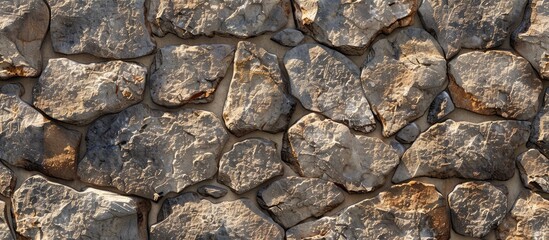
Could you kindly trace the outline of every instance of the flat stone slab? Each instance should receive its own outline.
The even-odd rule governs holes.
[[[549,238],[549,200],[545,199],[540,195],[525,189],[518,197],[513,207],[510,212],[499,226],[496,233],[498,239],[508,240],[515,239],[545,239]]]
[[[289,47],[294,47],[298,45],[303,41],[305,37],[301,31],[295,29],[291,29],[289,28],[278,32],[271,37],[271,41],[272,40],[281,45]]]
[[[535,191],[539,191],[549,193],[549,159],[537,150],[535,149],[531,149],[517,156],[517,167],[519,171],[522,182],[524,186]]]
[[[224,196],[228,193],[227,189],[213,185],[205,185],[198,188],[197,191],[200,195],[210,197],[216,198],[220,198]]]

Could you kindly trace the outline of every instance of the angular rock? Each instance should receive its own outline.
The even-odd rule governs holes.
[[[289,228],[310,217],[320,217],[327,212],[333,209],[345,201],[344,191],[338,187],[334,183],[316,178],[291,177],[291,176],[276,181],[272,183],[267,187],[258,192],[258,203],[269,212],[275,221],[285,228]]]
[[[374,112],[380,120],[383,126],[383,136],[388,137],[396,133],[402,128],[420,117],[424,114],[433,100],[447,85],[446,68],[446,61],[440,48],[433,37],[423,30],[418,28],[408,28],[396,32],[386,38],[379,40],[373,45],[368,58],[364,64],[361,77],[365,93]]]
[[[151,69],[150,85],[151,87],[151,98],[156,104],[168,107],[177,107],[189,103],[208,103],[213,101],[214,93],[219,83],[224,77],[233,59],[234,53],[234,47],[229,45],[221,44],[190,46],[182,44],[178,46],[167,46],[159,49],[155,56]]]
[[[250,42],[242,41],[238,43],[234,64],[234,74],[228,92],[227,98],[223,110],[223,118],[228,129],[237,136],[241,136],[256,130],[267,131],[265,132],[275,133],[283,131],[287,128],[295,103],[295,102],[288,92],[279,67],[277,56],[272,54]]]
[[[289,129],[283,141],[282,156],[299,175],[306,177],[315,177],[330,181],[342,186],[350,192],[368,192],[373,191],[384,184],[388,174],[399,164],[399,155],[392,147],[376,138],[353,134],[345,125],[326,119],[320,115],[312,113],[302,118]]]
[[[306,239],[421,239],[438,239],[445,240],[450,238],[450,230],[448,214],[444,197],[437,191],[433,185],[412,181],[408,183],[392,186],[389,190],[382,192],[374,198],[364,200],[348,207],[335,216],[331,217],[324,217],[318,220],[297,225],[286,232],[287,239],[291,240]]]
[[[101,115],[118,112],[142,100],[147,72],[146,68],[136,64],[119,61],[113,61],[101,63],[82,64],[65,58],[49,59],[47,66],[33,89],[33,105],[52,118],[69,123],[79,125],[89,124]]]
[[[539,111],[535,118],[533,119],[531,127],[531,132],[529,142],[535,145],[540,151],[546,155],[549,155],[549,88],[546,88],[545,91],[543,108]]]
[[[514,174],[514,151],[526,143],[529,133],[529,122],[507,120],[482,122],[484,123],[456,122],[450,119],[444,122],[433,125],[427,131],[423,132],[402,157],[401,161],[393,177],[393,182],[400,182],[417,177],[451,178],[453,177],[480,180],[509,180]]]
[[[23,182],[12,198],[13,208],[17,234],[29,239],[147,239],[147,217],[150,204],[143,200],[115,194],[110,192],[89,188],[81,192],[60,184],[51,182],[40,176],[33,176]]]
[[[524,190],[517,199],[512,209],[497,230],[496,235],[498,239],[508,240],[515,239],[549,239],[549,200],[544,199],[542,196],[528,190]]]
[[[472,49],[487,49],[496,47],[502,45],[512,30],[511,27],[520,21],[521,14],[526,4],[527,0],[480,0],[475,2],[436,0],[424,0],[420,6],[419,11],[423,24],[428,30],[433,32],[444,51],[448,60],[460,51],[462,47]]]
[[[146,18],[145,0],[108,1],[98,0],[46,0],[51,10],[51,18],[50,31],[53,47],[56,52],[67,54],[75,54],[86,53],[105,58],[124,59],[135,58],[150,54],[157,47],[151,35]]]
[[[229,187],[235,192],[239,194],[246,192],[260,185],[273,177],[282,175],[284,171],[282,162],[277,152],[276,143],[270,140],[258,138],[252,138],[234,144],[231,150],[222,155],[219,165],[218,181]]]
[[[521,179],[525,187],[529,188],[535,191],[541,191],[549,194],[549,159],[542,154],[536,149],[530,149],[517,157],[517,167],[519,170]]]
[[[220,198],[226,195],[229,192],[224,188],[212,185],[205,185],[200,187],[197,190],[198,193],[203,196],[207,196],[215,198]]]
[[[338,52],[317,44],[303,44],[292,49],[285,54],[284,59],[284,64],[289,75],[290,87],[293,96],[299,100],[305,109],[312,111],[321,113],[335,121],[342,122],[355,130],[367,133],[373,131],[376,125],[373,113],[370,109],[370,105],[363,92],[360,81],[360,70],[353,62],[342,54]]]
[[[152,225],[150,235],[151,239],[262,239],[284,239],[284,230],[254,205],[252,201],[245,199],[215,203],[202,199],[195,194],[191,193],[186,193],[177,197],[168,199],[163,204],[158,217],[159,223]]]
[[[419,127],[416,123],[412,123],[407,125],[398,132],[395,137],[398,141],[405,144],[409,144],[416,140],[419,135],[420,135],[421,131]]]
[[[507,51],[492,50],[486,52],[474,51],[459,55],[449,63],[449,73],[450,79],[449,90],[456,107],[461,108],[481,114],[488,115],[496,114],[506,118],[524,120],[528,120],[534,117],[538,111],[539,101],[539,96],[543,89],[542,82],[537,77],[530,65],[526,60],[519,56]]]
[[[402,156],[405,152],[407,149],[408,148],[399,142],[400,141],[394,140],[390,140],[389,145],[398,153],[399,157],[403,157]]]
[[[228,135],[221,122],[213,113],[200,110],[186,109],[170,112],[151,109],[142,103],[126,109],[120,113],[103,117],[94,122],[87,131],[87,153],[78,166],[78,173],[81,180],[85,182],[101,186],[110,186],[129,194],[133,194],[155,200],[161,196],[170,192],[179,192],[188,186],[213,177],[217,171],[218,159],[221,154],[222,149],[228,139]]]
[[[6,218],[5,219],[6,213],[6,206],[5,202],[0,200],[0,239],[6,240],[10,240],[15,239],[13,236],[8,224],[9,224]]]
[[[290,47],[294,47],[298,45],[304,40],[304,36],[302,32],[298,30],[294,29],[285,29],[275,34],[270,39],[284,46]]]
[[[16,182],[17,178],[14,172],[3,164],[1,162],[0,164],[0,195],[5,196],[3,197],[9,198],[11,197],[16,185]]]
[[[15,77],[35,77],[39,75],[42,69],[42,58],[40,50],[42,43],[48,29],[50,16],[48,7],[43,0],[0,0],[0,37],[0,80]]]
[[[335,0],[331,1],[313,0],[294,0],[295,18],[299,29],[310,35],[319,42],[335,48],[346,54],[353,55],[360,55],[364,53],[371,42],[381,32],[388,34],[396,28],[410,25],[420,3],[418,0],[374,1],[353,1]]]
[[[427,121],[428,123],[433,124],[443,121],[445,117],[455,110],[455,106],[451,98],[447,92],[445,90],[438,95],[437,95],[431,104],[428,112]]]

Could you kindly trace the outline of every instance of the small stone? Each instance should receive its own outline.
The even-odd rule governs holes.
[[[542,154],[536,149],[530,149],[517,157],[517,167],[519,170],[521,179],[525,187],[529,188],[535,191],[539,191],[549,193],[549,159]]]
[[[294,47],[298,45],[304,40],[304,36],[302,32],[298,30],[294,29],[285,29],[281,31],[280,31],[271,37],[271,41],[272,40],[284,46],[290,47]]]
[[[11,197],[16,185],[16,182],[17,178],[14,172],[3,164],[1,162],[0,164],[0,195],[5,196],[3,197],[9,198]]]
[[[544,199],[541,195],[535,193],[527,190],[524,190],[519,196],[510,212],[504,220],[502,224],[500,224],[497,230],[496,235],[498,239],[506,240],[519,239],[549,239],[549,200]]]
[[[409,144],[415,141],[419,135],[420,135],[421,131],[419,127],[416,123],[412,123],[407,125],[403,128],[397,133],[395,138],[400,142],[405,144]]]
[[[284,63],[289,76],[290,84],[290,88],[293,96],[299,100],[305,109],[323,114],[335,121],[344,123],[355,130],[367,133],[373,131],[376,125],[375,119],[365,95],[360,82],[360,70],[352,61],[342,54],[338,52],[317,44],[303,44],[292,49],[285,54]]]
[[[398,141],[394,140],[391,140],[389,144],[398,154],[401,158],[407,149],[406,146],[405,146]]]
[[[234,64],[234,74],[228,92],[227,98],[223,110],[223,118],[228,129],[237,136],[242,136],[253,131],[258,130],[274,133],[282,132],[287,129],[292,112],[295,105],[295,102],[288,92],[280,70],[278,60],[276,55],[272,54],[250,42],[242,41],[238,43]]]
[[[0,239],[7,240],[11,240],[15,239],[13,236],[11,231],[9,227],[9,224],[5,216],[6,216],[6,205],[4,201],[0,200]]]
[[[235,143],[230,151],[226,152],[221,158],[219,165],[218,181],[229,187],[238,194],[246,192],[260,185],[273,177],[282,175],[284,171],[282,162],[277,152],[276,143],[270,140],[258,138],[254,138]]]
[[[445,118],[445,117],[451,113],[455,110],[455,106],[451,98],[447,92],[443,91],[435,98],[431,104],[428,112],[427,121],[428,123],[433,124],[440,122],[442,122]]]
[[[189,45],[167,46],[159,49],[155,56],[151,69],[150,86],[151,84],[151,98],[156,104],[168,107],[176,107],[181,106],[187,103],[208,103],[213,101],[214,93],[219,83],[224,77],[233,59],[234,53],[234,47],[229,45],[221,44],[212,44],[210,45],[188,46]]]
[[[224,188],[212,185],[205,185],[198,188],[197,191],[200,195],[207,197],[220,198],[226,195],[229,192]]]

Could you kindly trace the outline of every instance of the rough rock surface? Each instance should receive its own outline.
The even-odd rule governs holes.
[[[354,55],[362,55],[371,42],[380,32],[389,33],[398,27],[410,25],[420,3],[418,0],[406,0],[386,1],[382,0],[364,1],[354,1],[334,0],[330,1],[320,0],[294,0],[295,17],[298,28],[310,35],[317,41],[337,49],[347,54]]]
[[[33,105],[52,118],[73,124],[82,125],[88,124],[103,114],[118,112],[142,100],[147,72],[146,68],[136,64],[119,61],[113,61],[102,63],[83,64],[64,58],[50,59],[47,66],[33,89]]]
[[[544,199],[543,197],[533,192],[526,190],[524,190],[519,196],[510,212],[504,220],[502,224],[499,225],[496,238],[505,240],[518,239],[549,239],[549,200]]]
[[[182,38],[189,38],[202,35],[211,36],[215,34],[236,36],[242,38],[257,36],[266,32],[271,32],[279,30],[287,24],[291,9],[290,0],[231,0],[207,1],[169,0],[151,0],[148,9],[148,20],[151,24],[153,33],[161,37],[165,36],[168,33],[172,33]]]
[[[0,239],[6,240],[10,240],[15,239],[13,236],[9,227],[7,219],[5,218],[6,206],[5,202],[0,200]]]
[[[525,187],[529,188],[535,191],[541,191],[549,194],[549,159],[542,154],[536,149],[530,149],[517,157],[517,167],[519,170],[521,179]]]
[[[174,198],[167,199],[164,203],[159,214],[159,222],[151,226],[151,239],[176,239],[180,240],[189,239],[265,239],[282,240],[284,237],[284,232],[282,228],[255,206],[253,202],[247,199],[242,199],[217,203],[213,203],[207,200],[202,199],[195,194],[191,193],[186,193]]]
[[[0,80],[15,77],[34,77],[39,75],[42,69],[41,63],[42,59],[40,49],[49,25],[49,8],[43,0],[0,0]]]
[[[544,104],[542,109],[538,113],[532,122],[531,132],[529,142],[535,145],[540,151],[546,155],[549,155],[549,88],[546,88],[544,96]]]
[[[538,111],[539,101],[539,96],[543,89],[542,82],[537,77],[530,65],[525,59],[510,52],[494,50],[485,52],[474,51],[459,55],[449,63],[449,72],[450,80],[449,89],[454,103],[456,107],[466,109],[480,114],[491,115],[496,114],[506,118],[524,120],[528,120],[534,117]]]
[[[331,181],[346,188],[346,190],[353,192],[367,192],[372,191],[384,184],[388,174],[399,164],[399,155],[392,147],[376,138],[353,134],[345,125],[326,119],[320,115],[312,113],[302,118],[289,129],[283,141],[282,156],[299,175],[306,177],[314,177]]]
[[[421,131],[419,127],[416,123],[412,123],[407,125],[398,132],[395,137],[398,141],[405,144],[409,144],[416,140],[419,135]]]
[[[298,30],[294,29],[285,29],[275,34],[270,39],[284,46],[290,47],[294,47],[298,45],[304,40],[304,36],[302,32]]]
[[[405,153],[393,177],[393,182],[401,182],[416,177],[450,178],[454,177],[481,180],[509,180],[514,174],[514,151],[526,143],[529,133],[529,122],[507,120],[497,121],[491,121],[480,123],[458,122],[447,120],[445,122],[433,125],[426,131],[422,133],[419,137]]]
[[[370,109],[370,105],[363,92],[360,81],[360,70],[353,62],[342,54],[338,52],[317,44],[303,44],[292,49],[285,54],[284,63],[289,76],[291,93],[300,101],[304,108],[312,111],[321,113],[335,121],[342,122],[355,130],[367,133],[375,130],[375,121],[374,116]]]
[[[448,60],[459,52],[461,48],[480,49],[488,49],[502,45],[512,30],[511,27],[519,21],[527,0],[479,0],[473,3],[464,1],[454,0],[424,0],[421,5],[419,11],[423,24],[429,31],[433,31],[445,53]]]
[[[431,104],[428,112],[427,121],[428,123],[433,124],[440,122],[445,119],[445,117],[455,110],[455,106],[451,98],[447,92],[443,91],[435,98]]]
[[[167,46],[159,49],[156,54],[154,61],[151,67],[150,87],[152,100],[157,104],[169,107],[176,107],[188,103],[207,103],[213,101],[214,93],[219,83],[224,77],[233,59],[234,53],[234,47],[226,44],[217,44],[193,46],[183,45],[176,46]]]
[[[3,197],[9,198],[11,197],[16,185],[16,181],[17,179],[15,173],[10,169],[4,165],[5,164],[0,163],[0,195],[5,196]]]
[[[16,227],[16,231],[25,238],[34,239],[126,239],[147,239],[147,216],[150,206],[147,202],[133,198],[119,195],[110,192],[89,188],[81,192],[57,183],[51,182],[40,176],[33,176],[23,182],[12,198]]]
[[[272,54],[250,42],[242,41],[238,43],[235,56],[234,65],[234,72],[223,111],[223,118],[228,129],[238,137],[256,130],[267,131],[265,132],[275,133],[283,131],[287,128],[295,103],[295,102],[288,92],[279,67],[277,56]]]
[[[190,109],[183,109],[171,112],[153,110],[142,103],[131,107],[118,114],[106,116],[93,123],[88,130],[87,137],[87,153],[78,166],[78,174],[82,181],[101,186],[111,186],[129,194],[134,194],[151,199],[157,200],[159,196],[172,192],[178,192],[193,184],[213,177],[217,171],[218,159],[224,145],[228,139],[228,135],[221,122],[214,114],[206,111]]]
[[[220,198],[226,195],[229,192],[224,188],[213,185],[205,185],[200,187],[197,190],[198,193],[203,196],[207,196],[215,198]]]
[[[450,236],[450,228],[445,198],[431,185],[412,181],[408,183],[393,186],[388,190],[380,193],[376,197],[362,201],[348,207],[335,216],[331,217],[324,217],[318,220],[297,225],[286,232],[287,239],[291,240],[306,239],[397,239],[401,240],[408,239],[436,239],[447,240]]]
[[[219,165],[218,181],[229,187],[234,191],[239,194],[246,192],[256,187],[272,178],[283,174],[283,164],[277,152],[276,143],[270,140],[258,138],[251,138],[234,144],[231,150],[225,153],[221,158]]]
[[[145,18],[145,0],[106,1],[102,0],[46,0],[50,6],[51,12],[50,32],[54,50],[64,54],[73,54],[86,53],[105,58],[124,59],[135,58],[150,54],[156,47]]]
[[[368,57],[364,64],[361,77],[365,93],[374,112],[380,120],[383,126],[383,135],[387,137],[392,135],[411,122],[422,116],[435,98],[447,86],[446,67],[446,61],[436,40],[424,30],[417,28],[408,28],[395,32],[388,37],[375,42]]]

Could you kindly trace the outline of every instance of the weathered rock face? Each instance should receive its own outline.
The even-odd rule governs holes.
[[[505,186],[497,187],[487,182],[467,182],[462,184],[457,185],[452,192],[448,195],[448,199],[452,221],[453,229],[458,233],[467,236],[481,238],[487,235],[491,230],[496,228],[503,220],[507,212],[507,192]]]
[[[342,54],[338,52],[317,44],[304,44],[290,50],[285,54],[284,63],[289,76],[291,93],[300,101],[304,108],[312,111],[321,113],[335,121],[342,122],[355,130],[367,133],[375,130],[375,120],[373,114],[370,109],[370,105],[363,92],[360,81],[360,70],[353,62]]]
[[[15,77],[34,77],[39,75],[42,69],[41,63],[42,59],[40,48],[49,26],[49,8],[43,0],[0,0],[0,37],[0,80]]]
[[[418,28],[406,28],[374,43],[368,59],[364,64],[361,77],[365,93],[374,112],[380,120],[383,126],[383,135],[387,137],[394,134],[409,123],[422,116],[426,111],[433,100],[447,86],[446,63],[442,51],[433,37],[423,30]]]
[[[399,155],[393,148],[376,138],[352,134],[346,126],[324,118],[317,114],[312,113],[303,117],[288,130],[283,143],[283,160],[287,161],[296,172],[302,176],[319,178],[334,182],[352,192],[367,192],[372,191],[384,184],[387,176],[399,163]]]
[[[473,3],[464,1],[454,0],[424,0],[420,6],[419,11],[422,21],[427,29],[434,32],[441,46],[444,50],[447,59],[449,59],[459,52],[461,48],[480,49],[487,49],[500,46],[510,34],[512,26],[520,21],[521,15],[527,0],[480,0]]]
[[[287,239],[293,240],[302,239],[417,239],[450,239],[450,228],[445,198],[436,190],[434,186],[413,181],[408,183],[394,186],[374,198],[365,200],[348,207],[334,217],[325,217],[318,220],[297,225],[286,232]]]
[[[435,98],[431,104],[428,112],[427,121],[428,123],[433,124],[440,122],[448,115],[455,110],[455,106],[451,98],[447,92],[443,91]]]
[[[517,157],[517,167],[519,170],[521,179],[525,187],[529,188],[535,191],[541,191],[549,194],[549,159],[542,154],[536,149],[530,149]]]
[[[155,49],[156,45],[149,31],[148,24],[145,19],[145,0],[108,1],[98,0],[47,0],[51,10],[51,17],[50,32],[54,50],[64,54],[71,54],[88,53],[98,57],[120,59],[136,58],[149,54]]]
[[[333,183],[317,178],[285,177],[272,183],[267,187],[258,192],[258,203],[269,212],[275,221],[279,223],[285,228],[289,228],[310,217],[320,217],[325,213],[340,205],[345,199],[343,191]]]
[[[178,192],[193,184],[213,177],[217,171],[218,158],[224,145],[228,139],[228,135],[221,122],[214,114],[206,111],[187,109],[171,112],[165,112],[151,109],[143,104],[130,107],[118,114],[106,116],[93,123],[88,130],[87,137],[87,153],[78,166],[78,174],[82,181],[102,186],[111,186],[129,194],[134,194],[156,200],[159,196],[172,192]]]
[[[506,51],[488,51],[486,52],[475,51],[462,54],[453,59],[449,64],[449,70],[450,82],[449,89],[454,103],[457,107],[466,109],[480,114],[491,115],[496,114],[507,118],[523,120],[528,120],[534,117],[538,111],[539,101],[539,96],[543,90],[542,82],[537,77],[530,65],[525,59]]]
[[[317,41],[337,49],[347,54],[354,55],[362,55],[371,42],[380,32],[389,33],[398,27],[410,25],[413,21],[413,17],[419,5],[419,1],[415,0],[409,0],[385,1],[381,0],[365,1],[354,1],[350,2],[341,0],[326,1],[322,0],[293,0],[294,5],[296,22],[299,28],[313,37]]]
[[[200,187],[197,190],[198,193],[203,196],[207,196],[215,198],[220,198],[226,195],[229,192],[224,188],[212,185],[205,185]]]
[[[502,224],[498,226],[497,238],[506,240],[517,239],[545,239],[549,238],[549,200],[545,199],[541,196],[528,190],[524,190],[517,199],[511,211],[504,220]]]
[[[188,38],[201,35],[212,36],[215,34],[224,35],[229,35],[243,38],[256,36],[271,31],[277,31],[286,25],[290,14],[291,8],[289,0],[236,0],[204,1],[170,0],[151,0],[148,9],[148,19],[151,24],[153,33],[161,37],[165,36],[168,33],[172,33],[182,38]]]
[[[221,158],[219,165],[218,181],[229,187],[234,191],[239,194],[246,192],[256,187],[272,178],[283,174],[283,164],[277,152],[276,143],[270,140],[258,138],[254,138],[235,143],[230,151],[226,152]]]
[[[9,227],[7,219],[5,217],[5,212],[6,212],[5,208],[6,208],[5,202],[4,202],[0,200],[0,239],[6,240],[10,240],[14,239],[14,238]]]
[[[522,121],[492,121],[480,123],[458,122],[447,120],[445,122],[433,125],[426,131],[422,133],[419,137],[405,153],[393,177],[393,182],[401,182],[416,177],[450,178],[454,177],[481,180],[508,180],[514,175],[514,151],[526,143],[529,133],[529,123]]]
[[[228,129],[238,137],[253,131],[258,130],[274,133],[283,131],[287,128],[295,102],[288,92],[279,67],[277,56],[272,54],[250,42],[242,41],[238,43],[234,64],[234,72],[223,111],[223,118]]]
[[[275,34],[270,39],[284,46],[290,47],[294,47],[298,45],[303,41],[304,37],[303,33],[301,31],[294,29],[285,29]]]
[[[3,197],[9,198],[11,197],[16,185],[16,176],[14,172],[4,165],[4,164],[0,163],[0,195],[5,196]]]
[[[545,89],[544,102],[543,108],[540,110],[532,122],[531,133],[530,137],[529,142],[534,144],[540,151],[546,155],[549,155],[549,88]]]
[[[421,131],[419,127],[416,123],[412,123],[407,125],[403,128],[396,134],[395,139],[402,143],[407,144],[409,144],[416,140],[419,135]]]
[[[31,239],[116,239],[147,239],[147,216],[150,205],[145,201],[100,190],[89,188],[82,192],[78,192],[71,188],[51,182],[40,176],[34,176],[24,181],[12,198],[13,206],[13,212],[15,216],[16,230],[21,236]]]
[[[213,95],[219,83],[224,77],[233,59],[234,53],[234,47],[229,45],[221,44],[190,46],[186,45],[172,46],[167,46],[159,49],[155,56],[151,69],[150,86],[152,100],[157,104],[169,107],[176,107],[188,103],[207,103],[213,101]]]
[[[215,204],[207,200],[201,199],[195,194],[191,193],[185,193],[175,198],[167,199],[164,203],[159,214],[159,223],[152,225],[150,235],[151,239],[262,239],[271,239],[275,240],[284,238],[284,233],[283,229],[261,211],[248,199],[241,199],[233,201],[222,202]]]

